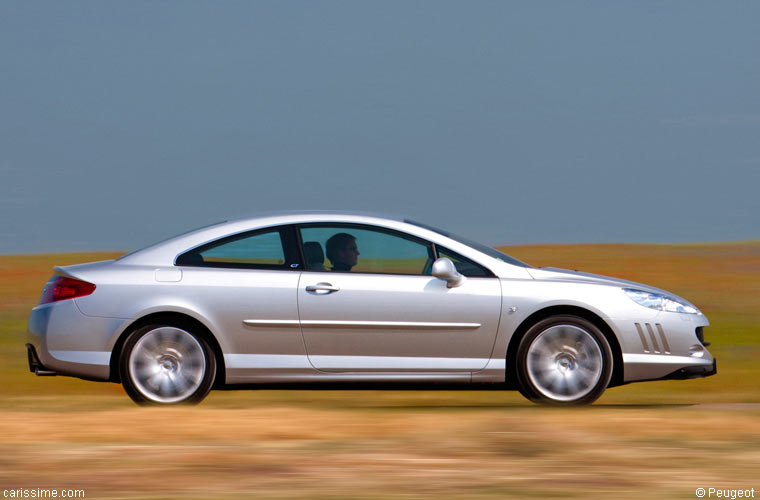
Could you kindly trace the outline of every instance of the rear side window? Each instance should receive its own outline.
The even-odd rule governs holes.
[[[291,268],[290,264],[299,261],[288,258],[288,237],[286,228],[274,228],[230,237],[221,239],[190,251],[183,254],[177,259],[176,265],[183,266],[278,269]],[[295,264],[294,268],[300,267]]]

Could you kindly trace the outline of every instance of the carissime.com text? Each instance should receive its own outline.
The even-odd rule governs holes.
[[[3,498],[33,498],[37,499],[60,498],[85,498],[85,491],[80,489],[56,489],[34,488],[17,488],[13,489],[3,489]]]

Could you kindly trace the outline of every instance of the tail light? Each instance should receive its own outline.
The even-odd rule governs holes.
[[[62,276],[54,276],[44,286],[40,300],[40,304],[44,304],[63,300],[86,296],[92,293],[96,287],[94,284],[76,279]]]

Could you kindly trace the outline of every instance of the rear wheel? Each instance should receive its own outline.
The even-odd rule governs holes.
[[[569,316],[555,316],[542,320],[528,330],[519,345],[516,362],[518,384],[521,393],[527,398],[538,403],[561,405],[589,404],[599,398],[607,387],[611,378],[613,357],[609,343],[602,332],[592,323],[580,317]]]
[[[171,325],[152,324],[141,327],[130,334],[125,343],[120,360],[120,376],[126,392],[138,404],[166,405],[171,404],[194,404],[203,400],[212,387],[216,372],[216,365],[214,353],[206,340],[191,328]]]

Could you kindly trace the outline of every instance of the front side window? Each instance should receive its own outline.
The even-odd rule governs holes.
[[[275,228],[229,237],[210,243],[181,255],[177,260],[177,265],[191,266],[258,268],[286,268],[288,263],[284,232],[284,228]]]
[[[444,257],[450,259],[454,264],[459,273],[467,277],[490,277],[494,275],[491,272],[482,266],[456,253],[438,245],[435,246],[439,257]]]
[[[368,226],[345,224],[316,224],[301,226],[300,231],[306,270],[318,271],[420,275],[428,273],[433,260],[433,253],[430,244],[401,233]]]

